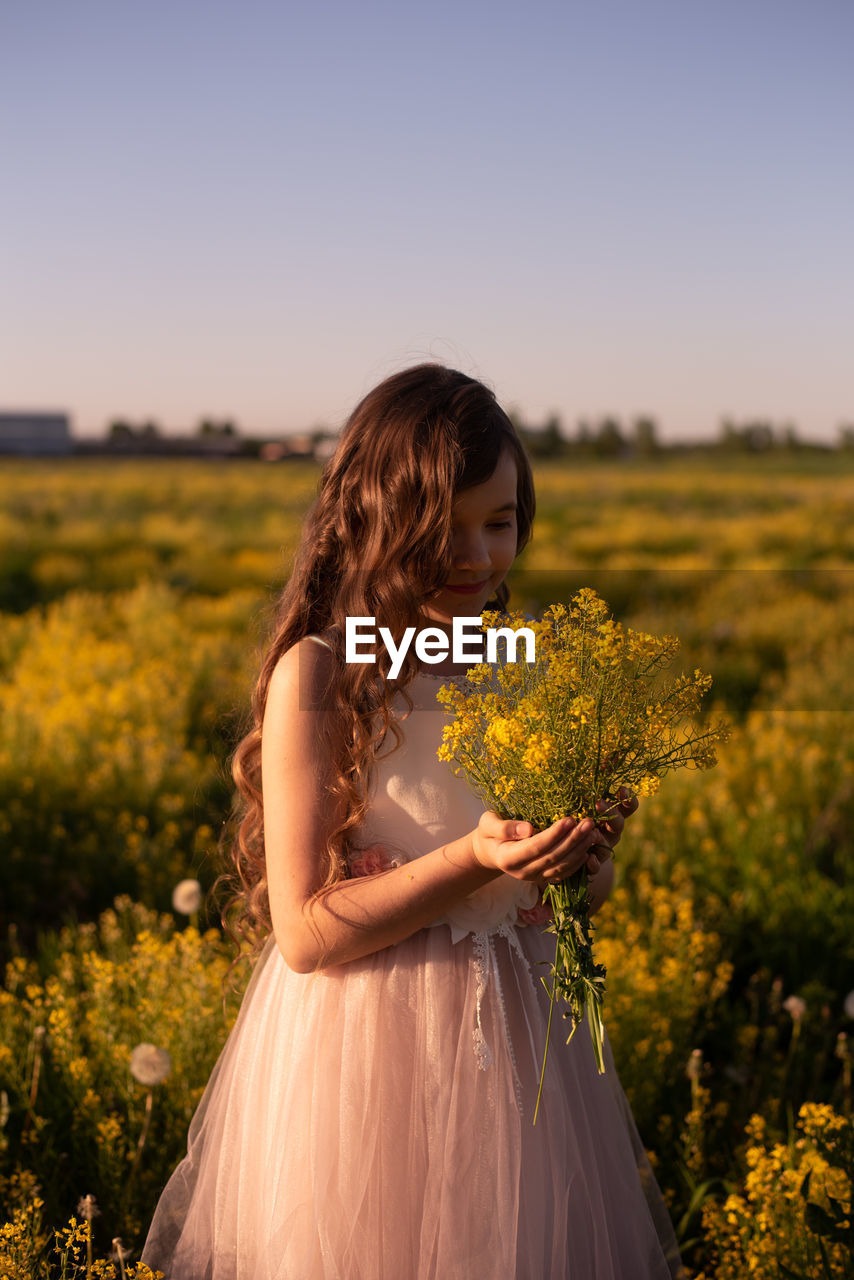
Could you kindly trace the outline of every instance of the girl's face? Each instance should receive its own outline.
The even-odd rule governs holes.
[[[478,616],[504,579],[516,556],[517,538],[516,502],[517,486],[517,467],[510,450],[504,450],[491,477],[482,484],[462,492],[454,499],[452,515],[452,561],[450,573],[441,589],[423,607],[424,616],[435,622],[449,624],[454,616]]]

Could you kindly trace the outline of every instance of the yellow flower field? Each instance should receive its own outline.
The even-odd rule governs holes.
[[[660,463],[539,464],[536,473],[539,510],[532,541],[511,578],[511,607],[531,614],[593,586],[623,623],[640,631],[680,636],[684,669],[711,672],[708,715],[726,712],[735,726],[714,770],[670,775],[642,803],[617,851],[618,887],[596,921],[595,945],[609,971],[604,1019],[619,1071],[676,1224],[689,1270],[702,1279],[851,1276],[851,1038],[854,1023],[854,459],[842,454],[799,461],[663,457]],[[227,758],[239,735],[266,620],[320,472],[312,463],[71,460],[0,464],[0,833],[4,890],[0,911],[0,1191],[7,1217],[0,1231],[0,1275],[50,1277],[61,1274],[54,1230],[84,1269],[91,1244],[103,1275],[131,1275],[160,1186],[183,1151],[187,1124],[236,1011],[249,966],[237,968],[233,991],[222,986],[231,956],[209,898],[193,921],[172,912],[172,891],[181,880],[198,879],[207,894],[220,868],[216,846],[232,802]],[[147,1087],[131,1074],[131,1054],[142,1044],[162,1053],[169,1074]],[[548,759],[546,728],[520,745],[532,769]],[[514,742],[517,725],[495,724],[496,741]],[[86,1219],[77,1206],[91,1194],[100,1211]]]

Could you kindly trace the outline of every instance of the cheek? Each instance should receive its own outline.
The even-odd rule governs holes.
[[[496,548],[496,561],[509,569],[516,557],[517,551],[517,543],[518,539],[516,530],[514,528],[507,532],[501,543],[500,547]]]

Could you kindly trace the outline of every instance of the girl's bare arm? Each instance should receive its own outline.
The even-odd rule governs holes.
[[[324,691],[330,670],[331,654],[306,638],[284,655],[274,672],[269,691],[262,736],[262,775],[266,858],[270,908],[277,945],[289,967],[300,973],[353,960],[399,942],[440,917],[451,905],[503,873],[534,882],[570,874],[590,859],[589,846],[603,839],[591,821],[577,823],[568,818],[536,834],[530,824],[505,821],[493,813],[483,814],[477,829],[401,867],[379,875],[341,881],[317,900],[313,897],[322,880],[319,853],[338,816],[330,810],[331,770],[320,745],[324,715]]]

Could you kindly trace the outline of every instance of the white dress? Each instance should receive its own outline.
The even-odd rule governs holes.
[[[439,921],[400,943],[359,960],[306,976],[289,971],[271,935],[256,965],[238,1016],[190,1125],[187,1155],[173,1173],[157,1205],[141,1259],[173,1280],[623,1280],[666,1280],[683,1275],[674,1234],[606,1046],[606,1074],[598,1076],[586,1027],[566,1046],[563,1021],[555,1018],[539,1117],[532,1125],[549,1008],[539,966],[553,957],[553,939],[517,915],[537,901],[535,886],[504,876],[471,895]],[[435,698],[440,679],[423,673],[408,688],[416,707],[403,726],[405,743],[380,761],[361,847],[403,864],[475,828],[484,804],[436,755],[446,717]]]

